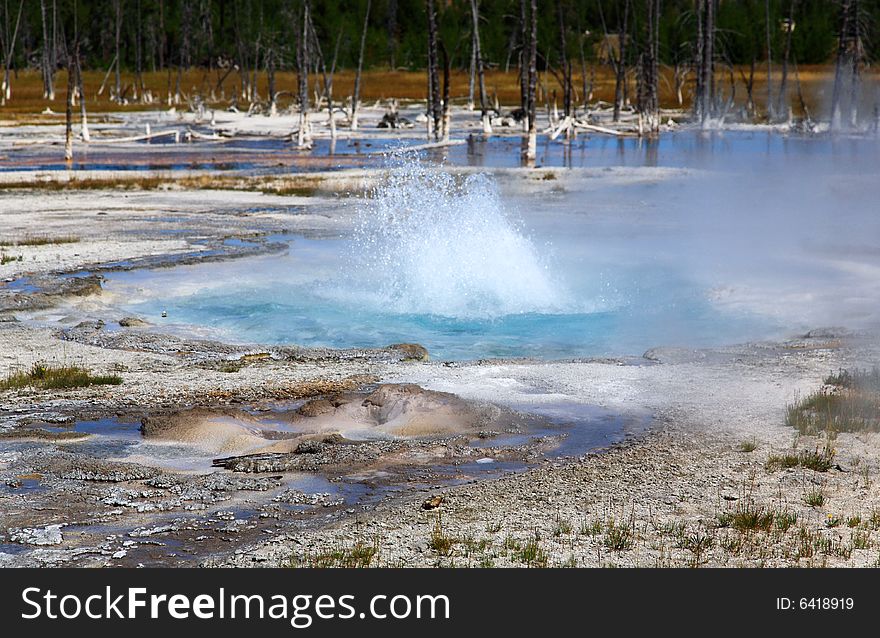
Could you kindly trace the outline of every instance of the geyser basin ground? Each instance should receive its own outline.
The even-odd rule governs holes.
[[[235,262],[113,275],[105,288],[118,294],[126,309],[165,327],[201,326],[230,341],[342,347],[375,347],[397,342],[420,342],[437,358],[636,356],[655,346],[703,347],[786,336],[821,325],[873,326],[877,321],[878,255],[871,243],[880,230],[873,208],[880,190],[863,159],[876,153],[876,141],[841,142],[801,139],[759,147],[752,133],[728,133],[705,137],[699,132],[664,147],[666,164],[685,168],[653,168],[658,157],[645,148],[642,167],[596,175],[561,170],[539,185],[509,178],[498,183],[489,176],[453,174],[433,165],[397,161],[390,180],[362,199],[327,212],[353,221],[334,240],[292,237],[288,253]],[[845,191],[847,207],[838,206]]]

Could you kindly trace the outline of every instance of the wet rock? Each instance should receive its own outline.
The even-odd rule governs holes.
[[[427,510],[432,510],[438,508],[444,501],[443,496],[435,495],[425,500],[422,504],[422,509]]]
[[[410,360],[423,361],[427,361],[429,358],[429,354],[427,349],[419,344],[411,343],[399,343],[388,346],[389,349],[398,351],[402,353],[404,361]]]
[[[149,479],[155,477],[160,473],[158,469],[129,463],[111,462],[94,459],[77,459],[69,463],[67,468],[58,473],[63,479],[100,482],[120,482]]]
[[[313,440],[307,440],[298,444],[295,450],[294,454],[316,454],[321,452],[323,448],[323,444],[321,442]]]
[[[847,329],[843,327],[825,327],[811,330],[804,335],[803,338],[808,339],[836,339],[849,336],[852,333]]]
[[[140,327],[149,325],[148,322],[136,317],[124,317],[118,322],[121,327]]]
[[[315,399],[307,402],[297,410],[297,413],[306,417],[315,417],[332,413],[336,407],[330,400],[321,398],[322,399]]]
[[[31,528],[9,529],[9,538],[12,542],[24,544],[43,546],[56,545],[60,544],[63,540],[61,529],[66,524],[57,524],[39,528]]]
[[[294,505],[301,505],[331,507],[340,505],[344,503],[343,498],[326,493],[321,493],[307,494],[297,490],[289,489],[274,497],[272,501]]]

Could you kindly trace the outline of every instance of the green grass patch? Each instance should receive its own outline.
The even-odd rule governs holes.
[[[11,373],[4,378],[0,380],[0,391],[33,387],[45,389],[59,389],[76,388],[97,385],[120,385],[124,380],[117,374],[103,375],[96,375],[84,368],[77,366],[54,366],[36,363],[28,371]]]
[[[450,555],[455,544],[455,540],[444,532],[442,525],[442,520],[439,514],[434,525],[429,543],[429,547],[439,555],[445,557]]]
[[[632,526],[617,523],[612,519],[606,523],[604,544],[607,548],[616,551],[621,551],[633,548],[635,534]]]
[[[718,523],[720,527],[729,527],[741,532],[760,531],[769,532],[772,528],[776,520],[776,513],[772,510],[747,501],[739,504],[732,510],[718,515]]]
[[[825,378],[825,387],[802,398],[797,399],[786,407],[786,424],[798,430],[801,434],[814,435],[822,433],[880,431],[880,368],[876,366],[869,370],[841,370]]]
[[[369,568],[378,555],[378,540],[374,540],[371,544],[359,540],[352,545],[339,545],[330,550],[313,554],[307,554],[302,557],[293,557],[290,562],[290,567],[325,568]]]
[[[811,507],[822,507],[826,501],[826,497],[823,489],[818,487],[817,488],[813,488],[805,492],[804,497],[804,503]]]
[[[834,466],[834,450],[829,446],[825,446],[823,449],[805,450],[798,453],[788,453],[780,455],[770,455],[765,465],[767,471],[771,472],[782,469],[789,469],[797,467],[803,467],[818,472],[826,472]]]
[[[80,241],[80,237],[73,235],[50,236],[48,235],[32,235],[16,240],[0,240],[0,246],[38,246],[76,243]]]

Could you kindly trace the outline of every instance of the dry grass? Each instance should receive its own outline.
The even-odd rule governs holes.
[[[332,549],[314,554],[307,554],[301,557],[297,556],[292,557],[289,564],[290,567],[323,568],[369,568],[377,559],[379,550],[378,540],[374,539],[371,544],[360,540],[351,545],[340,545]]]
[[[150,191],[164,189],[201,190],[236,190],[284,196],[313,196],[320,188],[322,180],[319,176],[263,177],[246,177],[216,174],[195,176],[176,175],[168,173],[156,175],[122,175],[109,178],[98,177],[72,178],[68,179],[61,175],[56,179],[33,179],[26,181],[18,181],[0,182],[0,190],[37,190],[56,191],[79,190],[83,191],[96,190],[105,190]],[[66,238],[34,238],[34,243],[17,242],[17,245],[33,245],[79,241],[78,237],[71,236]],[[13,241],[0,242],[7,246],[16,245]]]
[[[843,432],[880,432],[880,368],[875,367],[870,370],[841,371],[826,378],[825,387],[787,406],[786,417],[786,424],[797,429],[801,434],[810,435]]]
[[[24,70],[12,82],[12,100],[0,112],[14,124],[62,122],[66,93],[66,72],[60,71],[56,76],[56,97],[53,103],[42,98],[42,83],[40,73],[35,70]],[[364,102],[394,98],[405,100],[424,100],[426,93],[425,71],[367,70],[363,76],[361,94]],[[133,111],[166,107],[169,79],[166,72],[149,72],[144,74],[145,86],[155,99],[153,104],[136,103],[120,105],[110,101],[108,90],[100,98],[97,94],[105,73],[94,69],[85,73],[85,91],[89,110],[97,112]],[[212,108],[225,108],[238,91],[240,81],[237,74],[231,74],[218,89],[218,74],[204,69],[190,69],[183,74],[182,89],[184,96],[203,96]],[[799,68],[804,95],[809,107],[816,112],[822,101],[821,94],[832,81],[833,65],[812,65]],[[505,105],[518,105],[520,90],[516,68],[509,71],[489,70],[486,74],[487,92]],[[684,104],[678,105],[672,68],[662,67],[659,98],[664,108],[689,107],[692,78],[684,88]],[[614,92],[614,77],[610,67],[598,66],[594,69],[593,100],[612,101]],[[276,90],[282,93],[280,108],[288,106],[292,96],[297,94],[296,72],[281,71],[276,73]],[[450,91],[453,101],[464,104],[468,94],[469,77],[466,71],[452,71]],[[353,92],[354,71],[344,70],[334,76],[334,94],[337,101],[343,100]],[[560,90],[552,73],[540,73],[538,85],[538,101],[543,102]],[[753,94],[761,111],[766,93],[766,68],[758,68],[755,73]],[[734,72],[737,103],[742,104],[747,96],[742,74],[748,75],[748,68],[736,68]],[[576,91],[575,102],[582,102],[582,80],[578,69],[574,69],[573,85]],[[727,73],[719,72],[717,79],[719,89],[729,93],[730,78]],[[267,79],[264,72],[258,76],[258,93],[265,98],[267,91]],[[130,86],[134,80],[133,73],[123,73],[123,83]],[[635,76],[629,74],[630,96],[635,96]],[[795,82],[790,81],[792,103],[796,103]],[[779,83],[779,69],[774,69],[773,83]],[[42,113],[48,106],[55,112],[50,115]],[[247,108],[247,103],[239,101],[239,108]]]
[[[94,385],[120,385],[123,381],[119,375],[95,375],[86,369],[78,366],[54,366],[36,363],[27,371],[9,373],[5,379],[0,379],[0,391],[33,387],[44,389],[62,389],[84,387]]]
[[[52,236],[44,235],[33,235],[15,240],[0,239],[0,246],[38,246],[62,244],[76,243],[80,241],[80,237],[73,235]]]

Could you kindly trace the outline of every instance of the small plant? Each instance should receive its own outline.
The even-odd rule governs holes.
[[[595,520],[591,522],[584,520],[581,524],[579,530],[579,535],[590,536],[595,536],[601,533],[603,528],[602,522],[598,520]]]
[[[63,244],[76,243],[80,241],[80,237],[73,235],[50,236],[46,235],[31,235],[15,241],[0,240],[0,246],[37,246],[57,244]]]
[[[631,549],[634,542],[634,536],[633,529],[629,526],[616,523],[612,518],[606,526],[604,543],[607,548],[616,551],[621,551]]]
[[[572,533],[574,528],[571,522],[565,519],[561,519],[557,517],[557,521],[554,530],[554,536],[559,537],[559,536],[568,535]]]
[[[530,567],[547,567],[548,556],[541,546],[540,542],[538,538],[533,538],[520,547],[516,554],[519,561]]]
[[[691,533],[686,533],[681,536],[678,543],[678,548],[690,551],[693,559],[691,563],[691,567],[698,567],[702,564],[704,555],[714,544],[714,539],[708,533],[704,533],[699,530]]]
[[[771,455],[768,459],[765,465],[767,471],[772,472],[781,469],[789,469],[800,466],[818,472],[825,472],[834,467],[833,460],[836,452],[827,444],[821,451],[817,448],[812,451],[805,450],[798,453],[789,453],[781,455]]]
[[[839,526],[841,522],[840,518],[839,518],[833,514],[829,513],[826,517],[825,521],[825,525],[830,528],[834,528]]]
[[[445,534],[442,527],[442,520],[440,515],[438,515],[433,528],[429,544],[429,547],[439,555],[444,557],[449,556],[455,543],[453,539]]]
[[[31,386],[46,389],[60,389],[75,388],[96,385],[120,385],[124,380],[117,374],[103,375],[95,375],[86,369],[76,366],[52,366],[36,362],[29,371],[11,373],[4,379],[0,379],[0,391],[14,389],[20,389]]]
[[[502,525],[500,521],[493,522],[489,521],[486,526],[486,532],[492,534],[500,532],[502,528]]]
[[[378,553],[378,539],[374,539],[373,543],[369,544],[360,540],[350,546],[346,545],[340,545],[328,551],[291,558],[290,567],[331,568],[366,568],[370,566]]]
[[[870,537],[867,532],[859,531],[853,531],[851,535],[851,544],[854,549],[864,550],[865,549],[869,549],[871,545],[870,541]]]
[[[846,522],[847,527],[852,528],[856,528],[860,526],[862,521],[861,515],[858,514],[847,517]]]
[[[775,518],[775,527],[782,532],[785,532],[797,523],[797,514],[789,510],[784,510],[776,513]]]
[[[738,505],[734,510],[717,515],[719,527],[731,527],[741,532],[758,531],[770,531],[776,518],[774,512],[763,507],[757,506],[749,501],[745,501]]]
[[[811,507],[822,507],[826,501],[826,497],[824,491],[820,486],[812,488],[804,494],[804,503]]]
[[[738,447],[738,451],[745,453],[751,453],[757,449],[757,442],[753,439],[740,442]]]

